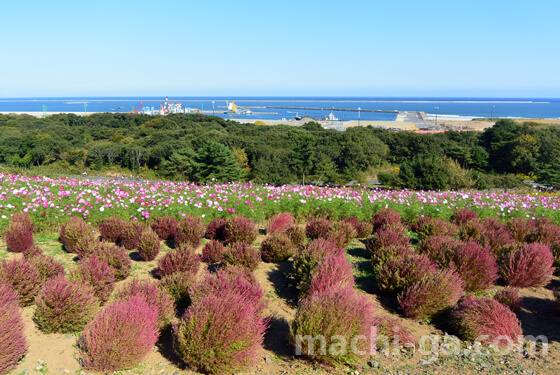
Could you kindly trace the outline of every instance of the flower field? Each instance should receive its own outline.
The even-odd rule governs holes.
[[[555,195],[534,195],[510,193],[496,193],[472,191],[465,192],[399,191],[374,190],[350,188],[331,188],[307,186],[285,186],[255,185],[249,182],[220,185],[197,185],[185,183],[161,182],[125,182],[117,180],[57,179],[0,174],[0,233],[4,232],[12,214],[18,212],[28,212],[39,231],[54,230],[71,216],[78,216],[96,224],[108,217],[114,215],[129,220],[151,221],[164,213],[179,216],[195,215],[207,222],[216,217],[229,217],[239,214],[261,223],[279,212],[291,212],[298,220],[319,216],[334,218],[355,216],[361,220],[368,219],[382,208],[389,207],[398,212],[406,219],[423,215],[448,219],[455,209],[468,208],[476,212],[482,217],[494,217],[499,219],[548,217],[553,222],[560,223],[559,213],[560,197]]]

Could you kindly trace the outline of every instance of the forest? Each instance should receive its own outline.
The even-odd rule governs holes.
[[[16,173],[69,174],[89,174],[112,175],[118,173],[131,173],[149,178],[203,183],[211,181],[224,182],[245,180],[276,185],[299,182],[311,182],[342,185],[352,181],[364,183],[373,177],[389,187],[439,190],[469,188],[515,188],[523,185],[522,180],[529,179],[554,187],[560,184],[560,128],[527,122],[520,124],[508,119],[499,119],[493,127],[481,132],[470,131],[462,132],[451,131],[434,134],[420,134],[405,131],[395,132],[373,127],[354,127],[342,132],[324,129],[318,123],[308,123],[300,127],[286,125],[274,126],[244,124],[214,116],[187,114],[174,114],[162,116],[99,113],[86,116],[59,114],[41,118],[25,115],[0,115],[0,170]]]

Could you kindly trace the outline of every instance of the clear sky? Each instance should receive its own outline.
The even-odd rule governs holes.
[[[560,97],[560,1],[526,0],[434,0],[353,0],[339,1],[317,0],[246,1],[178,0],[157,1],[137,0],[0,0],[0,98],[48,96],[265,96],[420,96],[515,97]]]

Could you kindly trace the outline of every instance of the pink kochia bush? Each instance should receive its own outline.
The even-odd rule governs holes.
[[[304,244],[306,237],[305,233],[305,229],[296,225],[295,225],[293,226],[292,226],[286,230],[285,234],[291,240],[292,244],[296,247],[302,246]]]
[[[160,240],[158,236],[151,228],[146,228],[141,234],[139,238],[138,252],[141,258],[145,261],[151,261],[155,259],[159,253],[161,248]]]
[[[199,216],[194,216],[190,215],[183,218],[179,223],[177,229],[177,233],[175,239],[176,244],[183,244],[189,246],[193,248],[197,248],[202,243],[202,239],[204,235],[205,229]]]
[[[292,242],[288,236],[284,234],[279,234],[267,238],[262,242],[260,252],[261,250],[261,257],[263,261],[271,263],[279,263],[285,261],[293,255],[295,250],[294,246]]]
[[[518,289],[508,287],[500,290],[495,294],[493,298],[497,301],[507,306],[515,313],[519,312],[520,308],[521,308],[522,298],[518,290]]]
[[[43,281],[36,267],[32,263],[28,262],[24,259],[14,259],[12,260],[0,262],[0,284],[5,284],[10,285],[18,296],[20,306],[27,306],[32,304],[36,295],[38,294],[42,286]]]
[[[227,220],[222,218],[216,218],[209,223],[206,228],[205,237],[208,239],[224,242],[226,241],[226,236],[225,232],[226,230]]]
[[[178,355],[190,368],[209,373],[231,373],[246,370],[260,362],[265,331],[267,327],[267,321],[257,314],[253,305],[245,302],[244,297],[234,294],[226,297],[210,294],[195,303],[187,310],[179,323],[174,326],[174,346]]]
[[[175,302],[178,307],[188,307],[191,302],[190,289],[197,279],[191,274],[184,272],[176,272],[169,275],[163,277],[160,282],[160,287],[169,294],[169,295]]]
[[[294,257],[293,268],[293,274],[298,284],[298,288],[301,290],[305,289],[309,284],[311,276],[313,270],[322,259],[330,255],[339,256],[343,256],[343,249],[337,246],[331,241],[320,238],[309,242],[297,251]]]
[[[124,221],[119,217],[114,216],[109,218],[108,218],[102,222],[99,226],[99,231],[103,239],[108,242],[116,243],[120,241],[124,225],[125,225]]]
[[[285,212],[272,216],[269,220],[266,232],[267,235],[271,235],[283,233],[289,228],[294,225],[294,219],[293,215],[289,212]]]
[[[28,231],[33,232],[34,230],[34,223],[27,212],[17,212],[13,214],[11,222],[14,223],[16,222],[21,223],[25,226]]]
[[[93,291],[89,286],[80,283],[69,281],[63,276],[59,276],[46,282],[44,287],[36,298],[37,307],[33,316],[34,320],[42,331],[48,333],[71,333],[81,331],[86,324],[90,322],[99,307],[99,300],[94,296]]]
[[[328,219],[324,218],[317,218],[319,219],[314,219],[308,222],[306,226],[305,231],[306,236],[310,239],[324,238],[327,234],[327,232],[332,223]]]
[[[400,256],[393,257],[384,262],[375,274],[378,287],[382,292],[397,294],[407,287],[421,280],[430,274],[436,272],[437,268],[436,264],[429,259],[427,255],[423,254],[418,254],[411,251],[407,251]]]
[[[449,267],[455,270],[462,279],[465,291],[472,292],[476,292],[485,290],[493,286],[498,277],[498,266],[495,258],[491,253],[489,247],[483,247],[478,243],[471,240],[456,247],[451,257]]]
[[[381,252],[384,248],[402,246],[410,246],[410,237],[406,236],[406,235],[403,229],[392,227],[379,229],[372,238],[366,243],[366,249],[371,253],[373,258],[377,253]]]
[[[0,374],[6,374],[14,369],[17,365],[21,358],[23,358],[27,351],[27,343],[24,333],[25,326],[23,320],[18,304],[18,298],[16,294],[10,286],[5,284],[0,284]]]
[[[465,208],[461,208],[453,213],[450,219],[451,222],[457,225],[460,225],[472,220],[478,220],[478,214],[474,211]]]
[[[254,221],[250,219],[246,218],[242,216],[234,216],[228,220],[226,225],[225,232],[226,242],[231,244],[237,242],[245,242],[250,245],[255,241],[258,233],[257,227]]]
[[[310,281],[308,287],[303,290],[303,295],[307,295],[315,293],[325,293],[331,290],[337,289],[352,288],[355,284],[351,265],[349,264],[344,256],[336,255],[331,255],[322,259],[312,271]]]
[[[381,210],[373,216],[372,220],[373,230],[377,231],[387,226],[392,226],[396,225],[401,224],[402,219],[399,213],[394,211],[389,208],[386,208]]]
[[[86,248],[97,241],[92,226],[79,217],[72,217],[61,227],[60,234],[60,240],[64,245],[67,252],[74,253],[78,250],[86,249]]]
[[[28,260],[37,270],[39,274],[41,281],[45,282],[50,279],[60,276],[64,276],[65,272],[63,265],[55,261],[52,257],[45,255],[40,255],[32,258]]]
[[[508,221],[506,225],[514,240],[519,243],[524,243],[527,237],[535,228],[535,222],[532,220],[518,218]]]
[[[480,343],[488,344],[493,343],[495,339],[501,340],[497,343],[507,344],[505,343],[513,344],[517,342],[518,336],[522,334],[521,326],[520,322],[514,313],[506,306],[491,298],[472,298],[460,303],[452,312],[452,321],[456,331],[463,340],[472,341],[478,338],[484,338]]]
[[[125,248],[117,246],[111,243],[102,241],[103,242],[98,242],[91,252],[91,256],[94,256],[100,259],[106,261],[109,266],[114,268],[115,278],[116,281],[120,281],[126,279],[130,274],[132,266],[132,262]]]
[[[549,247],[543,244],[537,243],[533,243],[527,245],[521,249],[509,254],[500,264],[500,274],[505,284],[509,286],[522,288],[527,287],[537,287],[546,286],[550,281],[555,269],[553,266],[554,258]]]
[[[177,232],[178,220],[174,217],[169,215],[165,215],[157,218],[151,225],[152,230],[157,233],[157,234],[161,240],[166,241],[174,240]]]
[[[137,221],[131,222],[124,222],[121,237],[121,244],[128,250],[133,250],[137,249],[140,245],[140,241],[141,235],[144,231],[146,229],[141,223]]]
[[[26,223],[17,221],[12,221],[9,225],[6,234],[5,238],[8,251],[19,253],[23,253],[33,246],[34,241],[33,238],[33,232],[29,230],[29,227]]]
[[[136,295],[125,301],[117,301],[112,303],[98,313],[94,318],[85,328],[78,342],[78,350],[82,361],[82,365],[85,369],[106,372],[118,371],[128,369],[136,365],[154,348],[159,336],[158,314],[157,310],[148,304],[143,297]]]
[[[425,254],[433,261],[442,267],[448,267],[451,257],[455,250],[462,242],[457,238],[449,236],[431,236],[419,242],[417,248],[418,252]]]
[[[223,259],[223,254],[225,250],[223,243],[217,240],[209,240],[205,245],[202,250],[202,260],[207,263],[220,263]]]
[[[339,247],[345,248],[349,245],[353,238],[355,238],[357,233],[354,227],[349,222],[340,221],[332,224],[327,231],[325,238],[326,238],[332,241]]]
[[[141,281],[137,279],[133,279],[132,281],[125,284],[115,290],[114,299],[120,301],[127,301],[135,296],[139,296],[143,298],[149,306],[156,310],[158,314],[158,324],[162,329],[169,326],[175,314],[175,309],[173,301],[169,294],[160,288],[157,282],[147,281]]]
[[[463,282],[459,276],[452,270],[439,270],[406,288],[398,297],[398,302],[406,317],[418,320],[424,320],[442,311],[455,305],[464,294],[463,289]]]
[[[103,303],[107,301],[115,286],[115,273],[114,268],[110,267],[107,262],[96,257],[92,256],[79,261],[77,266],[70,274],[70,280],[87,285],[91,287],[95,296]]]
[[[560,226],[556,225],[550,221],[546,218],[539,218],[535,220],[534,228],[531,231],[526,237],[526,241],[529,242],[541,243],[550,246],[556,243],[560,242]]]
[[[165,254],[158,262],[158,267],[156,271],[156,274],[161,277],[167,276],[177,272],[183,272],[193,276],[197,275],[201,262],[201,258],[192,248],[186,245],[179,245],[176,249]]]
[[[322,293],[314,293],[303,299],[300,303],[291,328],[291,340],[295,346],[296,354],[300,354],[314,360],[335,365],[340,364],[352,365],[357,363],[362,359],[370,355],[370,342],[376,338],[371,336],[374,331],[374,305],[363,296],[357,296],[355,292],[350,286],[346,288],[329,290]],[[337,350],[328,350],[333,346],[340,345],[340,337],[344,337],[348,343],[355,342],[357,347],[352,350],[343,351]],[[326,350],[321,350],[321,340],[308,340],[304,337],[315,337],[319,335],[325,338]]]
[[[23,255],[26,260],[29,260],[37,256],[43,255],[43,253],[42,249],[38,246],[34,245],[35,246],[31,246],[30,248],[23,252]]]
[[[435,218],[431,218],[426,216],[419,219],[411,226],[411,230],[417,234],[420,241],[421,241],[432,236],[453,236],[457,230],[457,228],[454,224],[447,221]]]
[[[232,265],[236,265],[245,267],[253,272],[257,268],[261,260],[261,255],[259,250],[250,246],[249,244],[243,241],[244,242],[236,242],[232,243],[227,246],[223,255],[223,261],[226,266]]]

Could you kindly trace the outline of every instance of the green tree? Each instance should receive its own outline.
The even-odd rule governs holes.
[[[201,165],[196,162],[197,155],[194,150],[186,147],[172,153],[169,161],[162,162],[161,167],[161,172],[165,177],[178,178],[181,180],[187,180],[191,181],[195,178],[195,173]]]
[[[243,171],[238,164],[232,151],[225,145],[212,141],[207,143],[199,150],[197,160],[198,166],[196,174],[196,179],[200,182],[216,181],[219,182],[238,181],[243,178]]]

